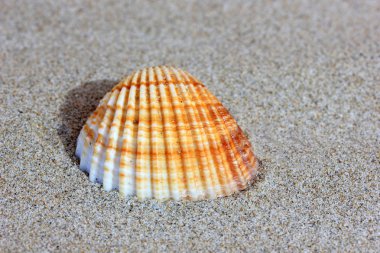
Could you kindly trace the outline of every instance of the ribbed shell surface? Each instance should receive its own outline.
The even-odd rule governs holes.
[[[78,138],[76,154],[80,159],[80,168],[88,172],[91,181],[102,183],[105,190],[118,189],[123,196],[136,195],[141,199],[151,198],[162,199],[203,199],[229,195],[245,188],[256,173],[257,163],[249,142],[233,118],[216,97],[211,94],[202,83],[186,72],[172,67],[152,67],[137,71],[116,85],[100,102],[94,113],[89,117]]]

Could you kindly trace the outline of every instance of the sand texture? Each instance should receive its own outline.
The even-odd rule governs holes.
[[[143,251],[286,252],[375,252],[380,245],[380,1],[169,1],[28,1],[0,0],[0,252],[101,251]],[[100,99],[116,82],[136,68],[163,64],[178,66],[198,77],[227,107],[248,136],[261,163],[261,172],[257,181],[246,190],[235,195],[210,201],[160,202],[149,200],[142,202],[133,197],[121,199],[116,191],[106,192],[98,185],[90,182],[87,175],[80,171],[74,154],[76,138],[87,117],[94,109]]]

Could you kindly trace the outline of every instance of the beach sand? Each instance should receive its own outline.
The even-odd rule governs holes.
[[[309,1],[233,1],[219,2],[203,1],[137,2],[117,1],[24,1],[2,0],[0,4],[0,252],[90,251],[209,251],[220,252],[239,251],[262,252],[285,251],[334,251],[347,252],[354,251],[373,252],[380,248],[380,179],[380,117],[380,3],[376,1],[319,1],[313,4]],[[261,172],[257,181],[246,190],[229,197],[206,201],[139,201],[133,197],[122,199],[116,191],[106,192],[98,185],[90,182],[87,175],[80,171],[74,153],[77,136],[86,119],[102,97],[120,79],[135,69],[162,64],[178,66],[198,77],[226,106],[248,136],[261,163]]]

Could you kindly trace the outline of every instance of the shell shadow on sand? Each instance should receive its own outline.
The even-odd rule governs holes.
[[[75,155],[76,142],[81,129],[90,115],[96,108],[99,102],[106,93],[119,82],[114,80],[97,80],[84,83],[72,89],[66,94],[64,103],[60,106],[60,118],[62,122],[59,128],[58,133],[68,155],[74,162],[78,161]]]

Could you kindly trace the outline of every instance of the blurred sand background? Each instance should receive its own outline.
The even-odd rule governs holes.
[[[108,252],[128,249],[132,251],[248,251],[255,252],[286,251],[354,251],[373,252],[380,248],[380,164],[380,25],[380,1],[241,1],[26,1],[0,0],[0,252],[82,251],[93,250]],[[98,185],[91,183],[86,175],[78,169],[78,162],[74,156],[76,138],[84,122],[99,100],[117,81],[135,68],[164,64],[181,67],[200,79],[228,108],[252,142],[255,152],[262,163],[262,172],[258,181],[245,191],[230,197],[198,202],[152,201],[139,202],[134,198],[121,199],[116,192],[106,192]]]

